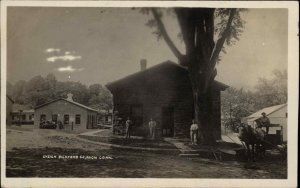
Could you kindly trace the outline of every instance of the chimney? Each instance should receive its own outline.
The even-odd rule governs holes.
[[[73,94],[72,93],[68,93],[67,96],[67,100],[72,101],[73,101]]]
[[[144,71],[147,67],[147,60],[145,59],[141,59],[140,61],[141,71]]]

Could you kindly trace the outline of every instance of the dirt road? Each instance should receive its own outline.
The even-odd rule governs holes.
[[[74,135],[50,130],[20,131],[19,130],[7,130],[7,177],[106,177],[159,178],[269,178],[286,178],[287,171],[286,162],[276,161],[261,163],[257,163],[259,169],[253,170],[244,168],[244,164],[233,161],[229,162],[219,162],[211,160],[198,158],[184,158],[177,155],[169,154],[157,154],[149,152],[118,150],[103,147],[86,142],[77,140]]]

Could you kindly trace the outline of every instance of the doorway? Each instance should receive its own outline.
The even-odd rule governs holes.
[[[174,135],[174,108],[172,107],[162,107],[162,136],[167,137],[173,137]]]

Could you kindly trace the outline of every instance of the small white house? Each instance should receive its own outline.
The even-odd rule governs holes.
[[[261,113],[265,112],[267,117],[269,118],[271,125],[273,125],[276,127],[270,127],[269,132],[269,134],[276,134],[276,131],[281,130],[281,126],[282,127],[282,131],[281,133],[283,137],[283,141],[286,142],[287,140],[287,119],[288,115],[287,110],[287,104],[280,104],[282,105],[277,105],[269,107],[264,108],[254,113],[249,116],[242,119],[242,122],[252,126],[255,127],[256,125],[256,121],[254,120],[258,120],[261,116],[262,117]],[[278,127],[275,126],[278,125]]]

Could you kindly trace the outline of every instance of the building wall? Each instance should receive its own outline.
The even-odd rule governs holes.
[[[112,89],[114,104],[114,110],[118,111],[120,116],[125,120],[129,115],[131,118],[131,108],[135,105],[142,105],[142,124],[134,124],[133,134],[145,136],[149,135],[148,123],[151,117],[157,122],[157,128],[158,136],[162,136],[162,121],[163,117],[162,108],[167,107],[172,107],[174,110],[174,131],[172,136],[184,136],[189,137],[189,128],[192,122],[193,116],[193,98],[189,78],[185,75],[180,75],[173,74],[173,78],[169,78],[162,74],[162,75],[155,76],[155,81],[146,79],[133,82],[129,85]],[[220,91],[216,91],[212,93],[212,101],[215,107],[213,111],[214,119],[212,123],[216,138],[219,139],[221,135],[220,104]]]
[[[270,120],[271,124],[279,124],[281,125],[283,129],[283,134],[282,132],[283,137],[283,141],[286,142],[287,140],[287,130],[288,132],[287,123],[287,105],[279,110],[269,115],[268,116]],[[270,128],[270,132],[271,134],[275,134],[276,132],[276,130],[281,130],[277,128]]]
[[[12,124],[19,124],[17,123],[26,124],[34,124],[34,113],[32,112],[22,112],[21,115],[21,120],[19,120],[20,116],[20,112],[13,112],[11,118]],[[25,118],[25,119],[23,118],[24,116]],[[32,118],[32,119],[30,118],[31,116]]]
[[[58,117],[58,121],[64,122],[64,115],[67,114],[69,115],[69,124],[64,125],[66,129],[70,129],[73,121],[73,125],[75,130],[82,130],[94,128],[97,126],[96,119],[97,113],[83,108],[76,105],[63,100],[59,100],[39,108],[35,110],[34,124],[36,128],[38,128],[40,124],[40,116],[43,114],[47,115],[46,116],[46,120],[52,120],[52,115],[57,113]],[[80,124],[75,124],[75,117],[77,114],[81,114]],[[92,118],[94,119],[92,122]]]

